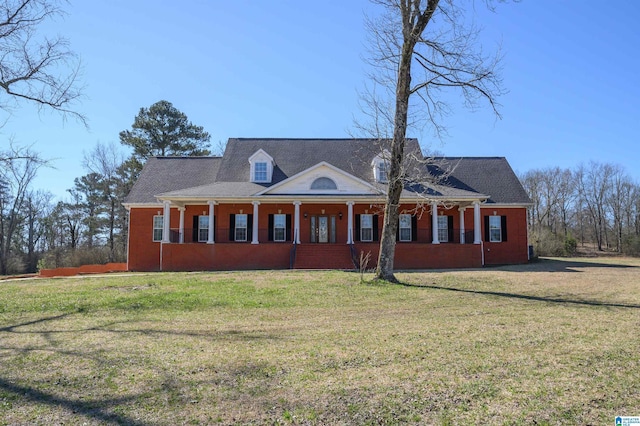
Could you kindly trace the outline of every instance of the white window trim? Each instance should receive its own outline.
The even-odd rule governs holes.
[[[502,242],[502,220],[501,216],[489,216],[489,242]],[[493,235],[492,230],[494,230],[497,229],[499,233],[499,239],[494,239]],[[496,222],[496,218],[498,223],[497,228],[492,222]]]
[[[411,215],[409,214],[400,214],[399,217],[399,225],[398,223],[399,231],[399,241],[404,242],[408,242],[412,241],[412,223]],[[407,227],[402,227],[402,218],[408,216],[409,218],[408,222],[409,226]],[[402,230],[404,229],[408,229],[409,238],[407,239],[403,239],[402,236]]]
[[[373,240],[373,214],[362,214],[360,217],[360,241],[365,242],[372,242]],[[364,227],[364,217],[370,217],[371,219],[371,227]],[[364,230],[370,230],[370,238],[364,238]]]
[[[234,237],[234,241],[239,242],[244,242],[248,241],[248,215],[246,214],[236,214],[235,217]],[[246,218],[244,226],[238,226],[238,218],[239,216],[243,216]],[[238,239],[238,230],[241,230],[244,229],[244,239]]]
[[[388,163],[384,161],[380,161],[377,165],[378,171],[378,181],[382,183],[387,183],[388,181]]]
[[[273,225],[273,241],[276,242],[282,242],[286,241],[286,214],[274,214]],[[276,226],[278,225],[277,220],[278,216],[283,218],[283,222],[281,227]],[[282,230],[282,237],[280,240],[277,236],[277,230],[281,230],[280,229]]]
[[[153,220],[152,241],[155,242],[161,242],[163,238],[163,215],[155,215],[153,216]],[[160,234],[158,239],[156,239],[156,231],[159,230]],[[155,225],[157,225],[156,221],[160,222],[158,227]]]
[[[441,216],[438,216],[438,238],[439,242],[449,242],[449,237],[448,216],[443,215],[439,215]]]
[[[197,241],[200,242],[207,242],[208,240],[209,217],[208,215],[207,215],[199,215],[198,218],[198,236]],[[206,232],[203,239],[202,232],[204,230],[206,230]],[[207,218],[205,222],[203,222],[203,218]]]
[[[390,154],[388,150],[384,150],[383,152],[379,154],[372,160],[371,165],[373,167],[374,181],[381,183],[388,183],[389,163]],[[381,173],[380,168],[383,164],[385,171],[384,177]]]
[[[253,168],[253,174],[254,172],[253,181],[256,182],[268,182],[268,167],[267,162],[261,161],[259,161],[254,163]],[[262,165],[264,166],[264,170],[258,170],[259,166],[263,166]],[[261,175],[264,174],[264,177],[259,177],[259,175]]]
[[[250,178],[251,182],[262,183],[270,183],[272,179],[274,165],[274,161],[272,157],[263,150],[259,149],[249,158],[250,168]],[[266,166],[266,176],[264,180],[256,178],[256,164],[264,163]]]

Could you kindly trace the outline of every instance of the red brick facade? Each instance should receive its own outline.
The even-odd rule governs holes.
[[[294,216],[294,205],[290,203],[262,203],[258,206],[258,244],[252,244],[250,238],[245,242],[233,242],[232,214],[253,214],[253,205],[246,203],[216,205],[214,209],[214,245],[199,241],[193,230],[195,217],[209,214],[209,205],[186,205],[184,212],[184,244],[173,238],[171,244],[153,240],[153,216],[164,214],[161,206],[150,208],[130,207],[128,269],[132,271],[180,271],[203,270],[277,269],[295,268],[344,269],[355,267],[351,255],[358,257],[360,252],[371,253],[370,268],[375,266],[382,227],[382,207],[370,203],[353,205],[353,220],[354,242],[352,251],[348,241],[348,207],[344,204],[321,204],[303,203],[300,207],[300,245],[293,245],[294,229],[287,229],[287,242],[270,242],[269,215],[280,214]],[[474,210],[469,206],[465,212],[465,244],[460,243],[460,212],[457,205],[450,208],[438,207],[438,215],[449,216],[447,242],[432,244],[432,215],[429,207],[416,213],[414,205],[402,205],[400,213],[414,214],[411,242],[397,242],[395,264],[396,269],[470,268],[488,265],[523,263],[528,262],[528,247],[526,221],[526,209],[522,207],[493,207],[483,204],[480,210],[481,243],[474,245]],[[505,242],[486,242],[487,233],[484,216],[500,216],[506,225]],[[358,215],[373,214],[377,223],[374,227],[374,242],[361,242],[357,225]],[[330,225],[330,241],[326,243],[313,242],[311,222],[318,217],[325,217]],[[170,216],[170,229],[176,237],[180,226],[180,211],[172,206]]]

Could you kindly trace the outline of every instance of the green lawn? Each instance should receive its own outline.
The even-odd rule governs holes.
[[[0,424],[123,424],[132,425],[219,424],[397,424],[596,425],[613,424],[615,415],[640,415],[640,259],[609,258],[605,259],[548,259],[530,265],[467,271],[441,271],[397,274],[403,285],[361,282],[359,274],[343,272],[300,272],[167,273],[77,278],[0,281]]]

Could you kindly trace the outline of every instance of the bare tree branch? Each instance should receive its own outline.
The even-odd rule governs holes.
[[[57,0],[5,0],[0,3],[0,90],[5,92],[4,99],[0,98],[0,108],[8,112],[22,100],[35,104],[40,108],[48,108],[61,112],[65,118],[70,116],[87,125],[85,116],[73,109],[73,104],[80,99],[82,90],[79,86],[79,77],[81,66],[79,58],[70,50],[68,41],[60,37],[51,38],[38,38],[38,26],[45,21],[60,17],[63,13]]]

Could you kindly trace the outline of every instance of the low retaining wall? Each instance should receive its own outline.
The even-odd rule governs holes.
[[[93,274],[115,272],[123,272],[127,271],[127,263],[109,263],[102,265],[93,264],[91,265],[84,265],[77,267],[67,267],[51,269],[46,269],[40,270],[39,275],[43,277],[70,276],[85,274]]]

